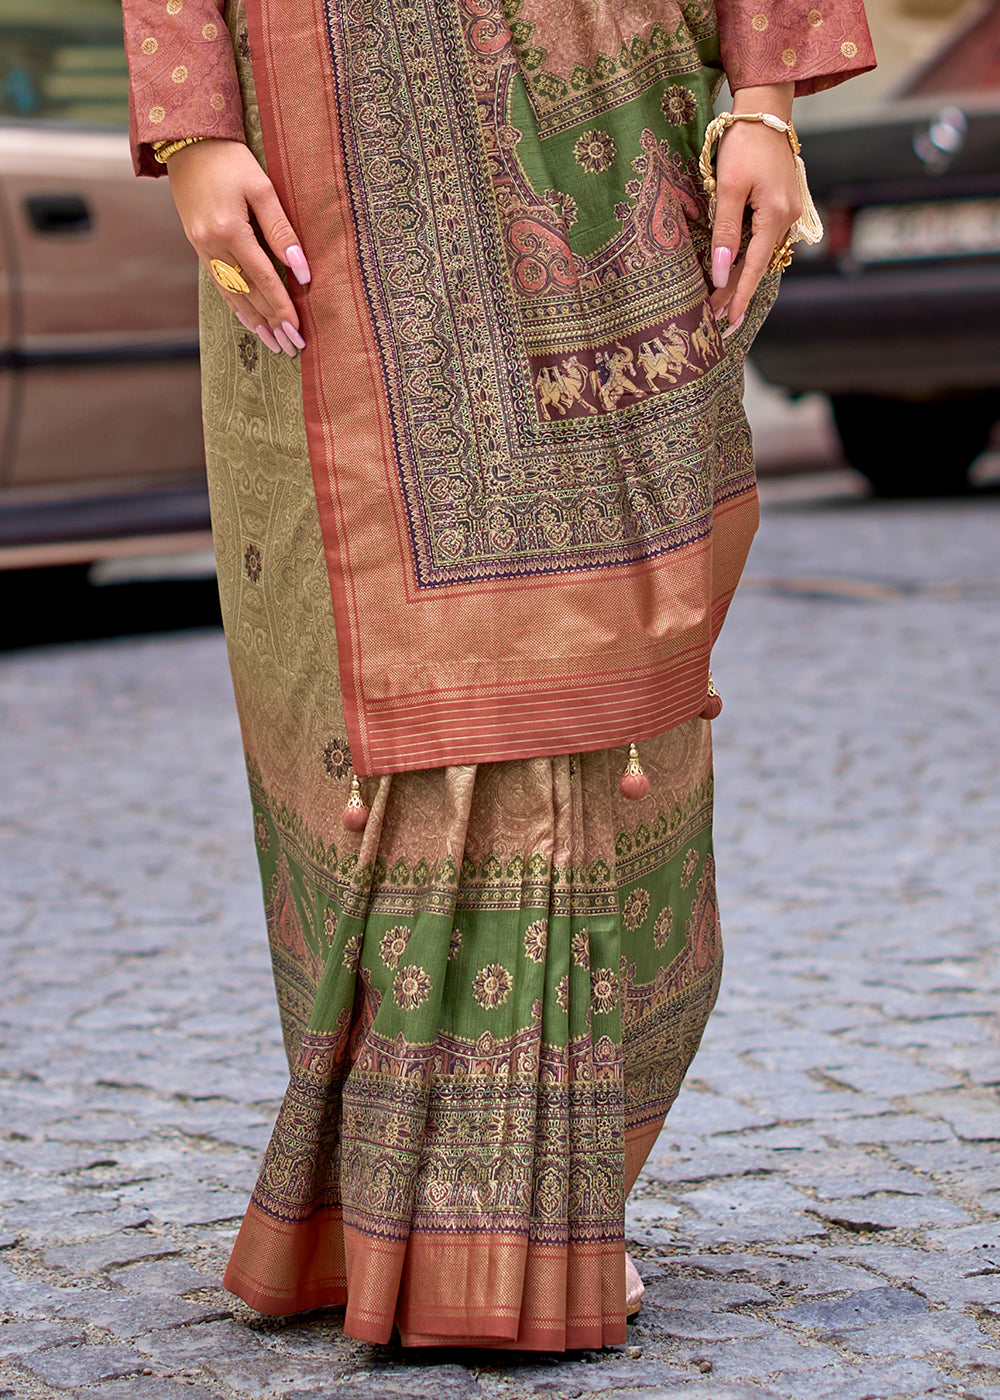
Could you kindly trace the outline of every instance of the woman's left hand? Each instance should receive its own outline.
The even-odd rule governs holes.
[[[716,164],[717,200],[712,247],[713,294],[710,301],[716,316],[726,312],[731,330],[740,325],[750,301],[774,254],[801,212],[793,155],[787,136],[759,122],[737,122],[725,132],[718,145]],[[732,107],[735,113],[767,112],[789,121],[793,95],[793,83],[737,90]],[[741,241],[745,209],[752,209],[752,235],[743,257],[734,263]]]

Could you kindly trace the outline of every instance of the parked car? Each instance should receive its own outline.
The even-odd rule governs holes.
[[[197,366],[197,263],[174,214],[166,181],[135,180],[127,142],[127,80],[118,0],[0,0],[0,568],[104,558],[133,551],[185,549],[208,528]]]
[[[794,395],[816,390],[828,393],[846,458],[883,496],[953,494],[968,490],[968,472],[1000,418],[1000,0],[976,8],[973,18],[884,106],[878,118],[842,122],[809,132],[803,143],[810,185],[827,229],[823,242],[812,249],[800,244],[775,306],[754,347],[752,359],[765,379]]]

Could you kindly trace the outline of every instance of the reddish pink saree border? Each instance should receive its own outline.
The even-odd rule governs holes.
[[[340,1210],[321,1212],[309,1222],[289,1226],[273,1220],[250,1203],[223,1284],[262,1314],[282,1316],[332,1306],[345,1306],[344,1331],[360,1340],[385,1345],[398,1325],[404,1345],[480,1345],[498,1349],[555,1350],[621,1345],[626,1339],[624,1309],[624,1243],[619,1240],[545,1247],[501,1236],[456,1237],[415,1234],[406,1242],[382,1241],[344,1227]]]

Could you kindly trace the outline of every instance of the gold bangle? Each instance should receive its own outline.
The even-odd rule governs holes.
[[[769,271],[775,271],[788,266],[791,261],[791,248],[795,242],[804,241],[813,245],[823,238],[823,226],[808,188],[805,169],[801,156],[801,146],[793,124],[769,113],[729,113],[721,113],[708,124],[699,163],[700,174],[709,203],[709,222],[715,223],[717,183],[713,166],[713,153],[716,143],[731,126],[740,121],[760,122],[771,129],[785,134],[792,152],[797,186],[802,212],[788,233],[784,242],[775,249]]]
[[[725,112],[714,118],[708,125],[699,162],[700,174],[711,204],[711,215],[714,219],[714,205],[716,186],[712,157],[715,145],[730,127],[741,120],[764,124],[770,129],[785,133],[794,156],[800,156],[801,146],[793,125],[769,113],[741,113]]]
[[[166,141],[151,142],[154,158],[159,163],[165,165],[171,156],[179,150],[209,138],[198,136]]]

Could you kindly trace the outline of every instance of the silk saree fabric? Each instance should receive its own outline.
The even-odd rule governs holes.
[[[282,1314],[330,1304],[345,1304],[345,1329],[353,1336],[384,1343],[397,1325],[404,1345],[450,1343],[555,1350],[624,1342],[624,1200],[676,1096],[716,997],[721,961],[712,853],[709,725],[697,718],[649,744],[653,792],[637,810],[616,793],[620,751],[438,770],[383,779],[362,846],[304,850],[291,813],[276,811],[255,774],[252,785],[276,980],[292,1078],[224,1281],[261,1312]]]
[[[366,785],[372,809],[364,834],[347,833],[340,820],[351,772],[321,531],[313,492],[298,364],[270,355],[232,317],[207,281],[203,288],[204,395],[210,490],[226,633],[250,773],[254,830],[291,1081],[224,1281],[262,1312],[284,1314],[327,1305],[345,1306],[345,1330],[368,1341],[387,1341],[395,1325],[408,1345],[443,1343],[558,1350],[624,1341],[624,1202],[696,1049],[718,988],[721,956],[711,840],[711,725],[697,718],[644,745],[651,795],[635,804],[618,792],[623,750],[395,774]],[[257,144],[253,85],[244,67],[247,134]]]
[[[148,140],[193,134],[244,136],[276,180],[315,269],[312,289],[296,293],[311,349],[299,364],[266,354],[205,281],[202,325],[207,459],[223,615],[250,777],[254,826],[290,1082],[226,1276],[227,1286],[265,1313],[343,1305],[347,1332],[370,1342],[445,1343],[558,1350],[624,1341],[624,1202],[695,1052],[718,988],[721,954],[711,847],[711,726],[690,714],[703,702],[708,651],[741,568],[756,515],[748,430],[739,404],[743,354],[775,288],[766,285],[743,329],[723,346],[707,307],[705,210],[692,168],[721,66],[710,4],[586,7],[571,5],[451,3],[230,4],[223,33],[215,0],[127,1],[138,165],[148,163]],[[637,804],[621,797],[622,741],[649,734],[642,752],[651,792]],[[352,765],[363,774],[371,815],[361,835],[341,825]],[[824,80],[814,52],[802,60],[802,83]],[[208,86],[182,99],[204,57]]]
[[[428,0],[402,6],[359,0],[319,9],[309,0],[251,0],[247,8],[268,163],[293,222],[312,229],[313,284],[329,292],[298,299],[311,355],[304,360],[306,420],[337,621],[346,721],[354,763],[362,775],[596,748],[661,732],[704,707],[710,648],[735,588],[757,520],[750,441],[740,403],[741,351],[723,355],[703,273],[708,228],[695,163],[721,70],[712,4],[633,5],[633,14],[536,3]],[[315,180],[318,157],[332,179]]]
[[[645,738],[700,712],[706,697],[710,651],[742,569],[757,518],[749,437],[740,404],[742,358],[776,285],[772,277],[726,354],[708,300],[706,207],[695,164],[726,54],[741,84],[792,79],[804,92],[870,65],[870,43],[858,0],[751,7],[742,0],[608,0],[596,5],[573,0],[330,0],[248,0],[246,54],[254,64],[268,169],[315,270],[309,289],[292,288],[310,348],[302,363],[307,432],[337,625],[344,707],[354,764],[360,775],[587,749]],[[238,127],[214,0],[129,0],[124,9],[134,70],[133,121],[138,167],[149,169],[149,141],[176,133],[226,135]]]

